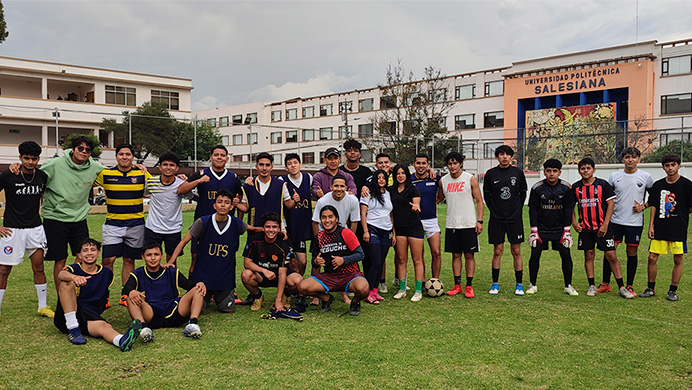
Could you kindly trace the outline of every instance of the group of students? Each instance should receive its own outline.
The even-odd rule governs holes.
[[[348,314],[359,315],[363,301],[377,306],[387,292],[385,259],[392,246],[395,254],[394,300],[408,296],[408,256],[413,260],[415,287],[410,301],[420,301],[425,278],[424,243],[428,240],[433,278],[439,278],[441,267],[441,231],[437,217],[437,204],[446,201],[445,252],[452,253],[453,288],[446,293],[474,298],[475,255],[483,227],[484,199],[489,211],[488,240],[493,246],[491,295],[500,294],[499,275],[505,240],[509,241],[515,276],[514,295],[535,294],[541,253],[551,245],[561,256],[565,294],[579,295],[572,285],[571,227],[579,233],[578,249],[584,251],[589,296],[610,291],[610,273],[615,276],[620,297],[633,298],[638,246],[643,228],[643,209],[652,207],[649,228],[648,286],[639,297],[654,296],[658,255],[672,251],[674,259],[673,275],[667,298],[674,302],[682,270],[682,257],[686,250],[688,215],[692,202],[692,182],[679,175],[680,157],[666,154],[661,161],[667,177],[654,183],[651,175],[637,167],[641,156],[637,148],[626,148],[621,157],[626,168],[611,175],[608,181],[594,177],[595,161],[586,157],[577,164],[582,179],[572,185],[560,179],[562,164],[553,158],[543,163],[545,177],[528,190],[524,172],[511,164],[514,150],[505,144],[494,150],[498,164],[484,175],[483,191],[476,177],[462,169],[464,156],[452,151],[444,158],[448,173],[438,178],[425,154],[415,155],[412,173],[406,164],[393,165],[388,154],[377,154],[375,172],[360,164],[361,144],[352,138],[344,143],[345,164],[341,165],[341,151],[330,146],[324,153],[325,166],[313,176],[303,171],[299,155],[290,152],[285,158],[286,176],[272,177],[273,157],[265,152],[255,155],[257,175],[243,180],[225,167],[230,157],[222,144],[211,149],[210,166],[190,176],[178,175],[179,157],[168,151],[159,157],[160,176],[152,176],[144,166],[134,164],[134,149],[126,143],[116,147],[117,166],[108,169],[91,158],[94,143],[87,137],[76,137],[64,156],[50,159],[38,169],[41,147],[30,140],[19,145],[20,160],[0,175],[0,187],[6,195],[4,226],[0,228],[0,306],[11,269],[27,256],[31,259],[40,315],[54,317],[55,326],[74,344],[86,343],[85,335],[101,337],[127,352],[139,336],[144,343],[154,339],[153,329],[184,325],[183,335],[200,338],[199,316],[212,301],[220,312],[233,313],[238,303],[256,311],[262,310],[265,288],[277,288],[272,311],[294,319],[312,303],[321,312],[329,311],[336,291],[349,306]],[[109,290],[114,281],[113,264],[116,257],[123,257],[120,304],[126,307],[133,321],[125,333],[119,335],[100,314],[110,306]],[[92,184],[104,187],[108,212],[102,230],[103,245],[89,237],[86,221]],[[530,285],[524,291],[521,244],[524,240],[523,207],[528,193],[531,256],[529,261]],[[46,303],[47,288],[43,260],[54,261],[54,278],[59,298],[55,314]],[[242,283],[250,294],[243,300],[236,298],[236,256],[243,233],[249,233],[243,253]],[[196,190],[197,201],[193,224],[182,239],[182,200]],[[603,283],[595,286],[594,263],[595,247],[604,252]],[[626,285],[614,248],[624,239],[627,246],[627,278]],[[190,241],[191,263],[187,278],[174,265]],[[76,258],[74,265],[65,266],[68,244]],[[143,196],[150,193],[148,218],[144,219]],[[143,257],[145,265],[135,269],[134,260]],[[310,277],[304,278],[309,257],[311,261]],[[462,288],[462,272],[465,268],[465,284]],[[188,292],[180,297],[180,287]]]

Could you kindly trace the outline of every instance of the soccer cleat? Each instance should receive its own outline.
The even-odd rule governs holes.
[[[388,293],[388,291],[386,283],[380,283],[378,287],[379,292],[382,292],[384,294]]]
[[[465,286],[465,290],[464,295],[466,298],[474,298],[474,291],[472,286]]]
[[[379,301],[382,301],[386,299],[384,298],[377,292],[374,293],[375,298]]]
[[[635,292],[632,285],[627,285],[626,288],[634,297],[637,297],[638,294]]]
[[[678,299],[678,297],[675,291],[668,291],[667,296],[667,300],[672,301],[677,301]]]
[[[201,330],[198,324],[194,324],[190,323],[185,326],[185,327],[183,331],[183,335],[187,337],[191,337],[197,339],[201,338],[202,334]]]
[[[353,316],[358,316],[360,313],[361,306],[360,302],[358,302],[352,301],[350,305],[349,312],[350,315]]]
[[[252,295],[253,294],[248,294],[248,296],[238,304],[241,305],[251,305],[254,303],[255,299]]]
[[[597,289],[595,285],[590,285],[586,294],[586,296],[592,297],[596,296],[597,292]]]
[[[618,292],[621,297],[622,297],[626,299],[632,299],[634,296],[623,286],[618,289]]]
[[[538,290],[536,285],[530,284],[529,283],[528,289],[527,287],[526,294],[528,294],[532,295],[536,293],[537,293]]]
[[[328,293],[329,297],[327,301],[322,301],[321,306],[318,310],[320,312],[327,312],[331,310],[331,307],[330,307],[334,300],[334,299],[333,295],[329,294]]]
[[[491,290],[490,288],[489,294],[494,295],[500,294],[499,293],[499,283],[492,283],[491,286]]]
[[[372,293],[368,295],[368,297],[364,300],[367,302],[371,304],[376,304],[374,305],[380,304],[380,302]]]
[[[54,318],[55,312],[48,306],[45,307],[37,311],[38,315],[50,318]]]
[[[640,295],[639,293],[639,297],[644,298],[652,297],[655,296],[655,289],[651,288],[646,288]]]
[[[68,340],[73,344],[79,345],[86,344],[87,340],[84,338],[79,329],[79,328],[68,329]]]
[[[132,347],[139,335],[141,331],[142,327],[141,320],[136,319],[132,321],[126,332],[122,336],[119,346],[121,351],[124,352],[130,351]]]
[[[422,298],[422,293],[420,292],[415,292],[411,299],[412,302],[417,302],[421,300]]]
[[[461,286],[462,285],[455,284],[452,290],[446,292],[448,293],[445,293],[449,296],[453,296],[458,294],[462,292],[463,290]]]
[[[260,311],[263,304],[264,299],[264,295],[263,294],[258,298],[254,299],[254,303],[253,301],[251,308],[249,309],[253,311]]]
[[[395,277],[392,282],[392,286],[396,288],[400,287],[399,286],[399,279]]]
[[[514,294],[518,296],[522,296],[524,295],[524,291],[523,284],[519,283],[517,283],[515,287],[515,291]]]
[[[274,314],[276,318],[281,318],[292,319],[298,321],[302,321],[303,317],[300,313],[293,309],[289,309],[282,311],[276,311],[274,307],[270,310],[270,314]]]
[[[127,295],[122,295],[119,301],[119,305],[127,307]]]
[[[602,283],[598,286],[597,291],[597,293],[604,293],[611,292],[611,285],[608,283]]]
[[[305,312],[308,305],[307,301],[306,301],[305,297],[301,296],[297,296],[294,301],[295,305],[295,310],[299,312]]]
[[[140,337],[143,343],[147,343],[153,340],[154,339],[154,335],[152,330],[148,327],[143,327],[140,332]]]
[[[406,297],[406,290],[400,290],[392,297],[395,299],[401,299]]]
[[[580,294],[574,288],[571,284],[564,288],[564,292],[569,295],[572,296],[577,296]]]
[[[109,298],[106,298],[106,302],[104,306],[104,309],[109,309],[111,307],[110,303]]]

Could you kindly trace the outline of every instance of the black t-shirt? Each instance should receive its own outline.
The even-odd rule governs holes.
[[[36,168],[33,174],[28,174],[21,173],[16,175],[7,170],[0,174],[0,190],[5,190],[5,195],[7,203],[4,216],[4,226],[12,228],[33,228],[42,224],[39,212],[41,197],[45,189],[47,178],[46,173]]]
[[[483,186],[484,198],[490,212],[490,222],[508,223],[522,221],[522,210],[527,193],[527,182],[523,171],[517,167],[511,166],[504,168],[497,166],[486,172]]]
[[[529,197],[529,209],[530,225],[538,228],[539,235],[544,240],[556,240],[560,238],[563,233],[564,227],[571,225],[575,202],[575,196],[570,184],[563,180],[559,180],[555,185],[548,184],[546,180],[542,180],[533,185]]]
[[[288,241],[283,239],[282,237],[278,237],[273,243],[269,243],[264,240],[264,233],[258,233],[248,238],[246,246],[243,253],[243,257],[249,257],[254,263],[263,268],[270,270],[278,275],[279,268],[287,267],[292,256],[291,247]]]
[[[411,203],[413,198],[421,196],[418,188],[414,185],[410,185],[401,192],[398,191],[397,186],[389,187],[393,209],[393,216],[395,229],[405,228],[419,225],[422,227],[420,216],[419,214],[412,211]]]
[[[655,182],[653,186],[648,190],[649,194],[648,204],[656,208],[654,220],[654,239],[666,241],[675,241],[686,242],[689,217],[689,209],[692,205],[692,182],[684,177],[681,176],[676,182],[671,184],[666,182],[666,177]]]
[[[363,165],[359,165],[357,169],[353,171],[347,169],[346,165],[341,165],[340,169],[352,175],[355,184],[358,192],[358,194],[353,194],[360,198],[360,192],[363,186],[365,186],[367,180],[372,174],[371,169]]]

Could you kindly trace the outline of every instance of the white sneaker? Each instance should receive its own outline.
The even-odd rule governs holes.
[[[422,298],[422,293],[420,292],[415,292],[411,299],[412,302],[417,302],[421,300]]]
[[[388,292],[388,291],[386,283],[380,283],[378,289],[379,292],[383,294],[389,293]]]
[[[537,293],[538,290],[536,285],[530,284],[529,283],[528,289],[527,287],[526,294],[528,294],[532,295],[536,293]]]
[[[626,299],[630,299],[634,298],[635,294],[634,296],[631,292],[629,292],[624,286],[619,288],[618,292],[620,296]]]
[[[202,333],[200,328],[198,324],[189,324],[184,328],[183,333],[186,337],[192,337],[198,339],[202,336]]]
[[[140,338],[142,342],[146,343],[151,341],[154,339],[154,335],[152,330],[148,327],[143,327],[140,332],[139,338]]]
[[[401,299],[405,297],[406,297],[406,291],[404,290],[400,290],[392,297],[395,299]]]
[[[564,292],[569,295],[572,296],[577,296],[580,294],[570,285],[564,288]]]
[[[586,294],[586,296],[593,297],[597,295],[597,288],[595,285],[590,285]]]

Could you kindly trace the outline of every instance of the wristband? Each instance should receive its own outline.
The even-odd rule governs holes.
[[[483,224],[483,220],[477,220],[477,223]]]

